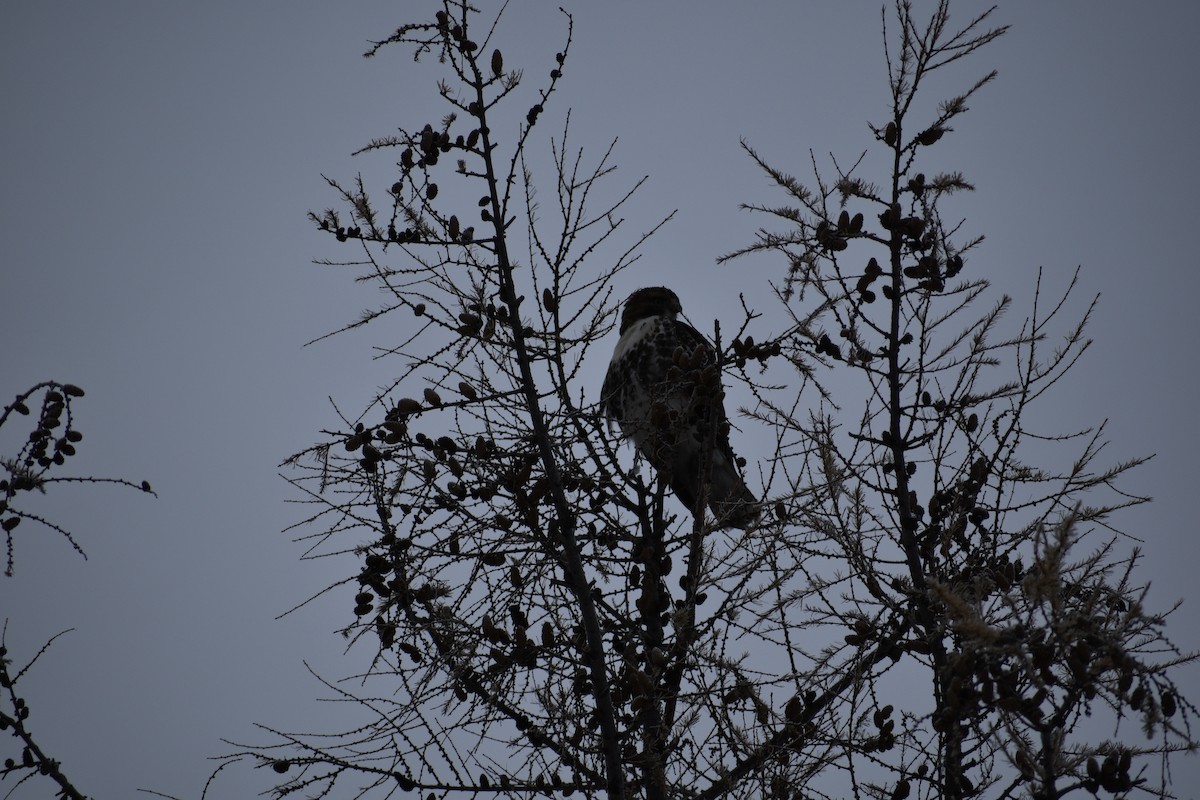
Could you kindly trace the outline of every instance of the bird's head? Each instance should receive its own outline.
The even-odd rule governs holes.
[[[658,316],[669,316],[672,320],[682,309],[678,296],[670,289],[663,287],[649,287],[636,290],[626,300],[621,319],[620,333],[624,333],[630,326],[642,319]]]

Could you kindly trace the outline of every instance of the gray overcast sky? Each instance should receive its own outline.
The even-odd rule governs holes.
[[[279,531],[299,518],[275,466],[335,422],[328,396],[354,414],[390,376],[369,348],[402,336],[386,326],[301,348],[379,300],[345,274],[311,266],[313,257],[347,257],[305,221],[305,212],[335,203],[320,177],[386,168],[387,159],[349,159],[370,138],[439,118],[428,75],[400,50],[366,61],[359,53],[413,15],[413,2],[114,2],[5,4],[0,11],[0,254],[0,395],[48,378],[77,383],[89,392],[76,409],[85,438],[73,472],[150,479],[160,499],[116,488],[60,487],[50,498],[48,514],[74,531],[90,558],[84,562],[60,538],[26,525],[17,531],[17,576],[0,580],[0,617],[9,617],[8,647],[19,658],[71,626],[27,680],[36,733],[80,787],[98,798],[131,797],[137,788],[197,796],[224,738],[254,739],[252,723],[325,730],[332,710],[310,702],[320,692],[301,660],[332,678],[349,672],[333,632],[351,613],[350,595],[327,598],[279,622],[273,618],[338,576],[345,563],[297,561],[301,548]],[[1126,485],[1157,500],[1124,516],[1123,528],[1144,538],[1153,607],[1186,601],[1169,630],[1185,649],[1200,647],[1196,582],[1195,298],[1200,287],[1194,247],[1200,52],[1194,43],[1200,12],[1194,3],[1076,2],[1004,4],[996,21],[1014,25],[1010,34],[946,76],[925,99],[939,101],[994,66],[1001,75],[939,146],[940,163],[964,169],[980,191],[956,207],[988,240],[976,262],[1025,309],[1039,265],[1051,289],[1063,289],[1076,265],[1083,265],[1083,292],[1103,295],[1091,333],[1098,342],[1054,400],[1049,425],[1075,429],[1108,418],[1113,459],[1157,453]],[[851,159],[871,144],[865,123],[886,115],[878,4],[857,2],[663,3],[561,0],[577,21],[572,55],[554,114],[572,106],[576,141],[594,151],[619,135],[616,160],[626,181],[651,176],[632,210],[646,221],[680,209],[625,281],[676,286],[694,323],[735,318],[729,299],[741,288],[758,297],[783,266],[766,258],[717,268],[714,258],[750,241],[759,220],[737,210],[737,203],[781,201],[737,146],[743,136],[776,164],[804,177],[809,149]],[[556,3],[514,0],[500,37],[507,65],[541,76],[564,34]],[[218,783],[218,796],[250,796],[272,777],[243,770]],[[1200,785],[1195,757],[1177,762],[1181,788]],[[960,18],[986,6],[963,1]]]

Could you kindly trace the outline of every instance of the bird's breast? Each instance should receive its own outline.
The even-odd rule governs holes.
[[[615,347],[612,360],[614,364],[618,363],[628,356],[632,350],[645,340],[648,335],[652,333],[658,318],[649,317],[635,322],[621,335]]]

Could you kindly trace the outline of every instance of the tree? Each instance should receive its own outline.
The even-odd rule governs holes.
[[[150,484],[144,480],[139,484],[124,479],[52,474],[76,453],[76,447],[83,438],[75,423],[72,405],[85,391],[74,384],[44,381],[19,394],[0,413],[0,430],[23,416],[35,421],[29,433],[20,437],[21,444],[15,455],[0,459],[3,476],[0,480],[0,529],[4,530],[7,552],[5,577],[12,577],[15,567],[16,531],[23,521],[51,530],[66,539],[75,551],[86,558],[84,551],[70,531],[31,509],[25,502],[31,492],[45,493],[56,483],[114,483],[154,494]],[[55,640],[68,631],[53,635],[23,667],[13,669],[6,642],[8,621],[6,617],[0,640],[0,730],[11,733],[10,744],[18,755],[6,757],[0,772],[0,780],[13,777],[17,786],[43,776],[57,785],[57,795],[68,800],[81,800],[85,796],[66,776],[59,761],[51,756],[35,736],[28,722],[30,707],[25,698],[18,694],[17,685]]]
[[[1171,680],[1171,667],[1194,658],[1171,648],[1162,616],[1150,612],[1114,518],[1145,499],[1121,492],[1117,480],[1141,461],[1102,462],[1103,428],[1046,435],[1033,428],[1030,412],[1087,349],[1086,318],[1064,323],[1070,295],[1048,300],[1038,288],[1027,320],[1014,331],[1005,329],[1006,296],[988,303],[989,286],[970,264],[982,241],[948,220],[954,194],[973,188],[961,172],[936,168],[937,144],[994,72],[926,114],[916,101],[931,76],[1002,36],[987,12],[955,28],[943,0],[924,22],[902,1],[885,27],[892,104],[867,154],[829,178],[814,163],[814,189],[745,150],[788,196],[788,206],[748,205],[786,227],[724,257],[779,254],[788,268],[774,309],[747,309],[738,331],[712,330],[725,383],[748,391],[747,422],[770,432],[775,453],[754,455],[767,513],[747,531],[719,530],[705,517],[690,518],[608,428],[577,379],[595,344],[607,347],[618,301],[612,283],[660,223],[628,236],[620,211],[637,187],[611,193],[611,149],[593,163],[569,149],[569,124],[552,137],[554,223],[542,219],[529,157],[568,57],[572,27],[544,82],[530,94],[468,5],[446,0],[431,21],[405,25],[370,51],[399,44],[444,65],[445,118],[370,143],[362,152],[398,152],[385,205],[371,200],[365,179],[330,183],[344,207],[313,215],[314,224],[361,254],[355,264],[387,293],[389,304],[347,327],[410,314],[417,332],[386,348],[403,366],[369,409],[287,463],[313,513],[302,523],[312,556],[352,556],[355,571],[333,589],[353,593],[355,619],[344,633],[374,657],[358,688],[325,684],[370,715],[362,725],[335,735],[269,731],[276,739],[232,754],[281,773],[273,794],[353,792],[523,796],[556,791],[613,797],[1060,797],[1077,793],[1170,795],[1166,756],[1192,745],[1190,704]],[[1101,731],[1132,715],[1151,738],[1147,744],[1107,739]],[[835,395],[824,379],[832,373],[861,380],[859,394]],[[876,152],[887,156],[879,184],[862,177]]]

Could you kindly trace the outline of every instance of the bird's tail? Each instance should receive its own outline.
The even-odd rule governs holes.
[[[747,486],[732,461],[723,453],[718,452],[713,454],[708,475],[707,497],[709,508],[721,528],[736,527],[744,530],[752,526],[759,519],[760,503]],[[674,469],[671,478],[671,488],[676,495],[693,514],[697,514],[701,487],[697,485],[696,478],[702,473],[693,462],[687,469]]]
[[[715,477],[710,483],[709,507],[720,527],[734,527],[745,530],[751,527],[758,521],[760,513],[760,503],[746,485],[743,479],[734,470],[731,481],[722,486]]]

